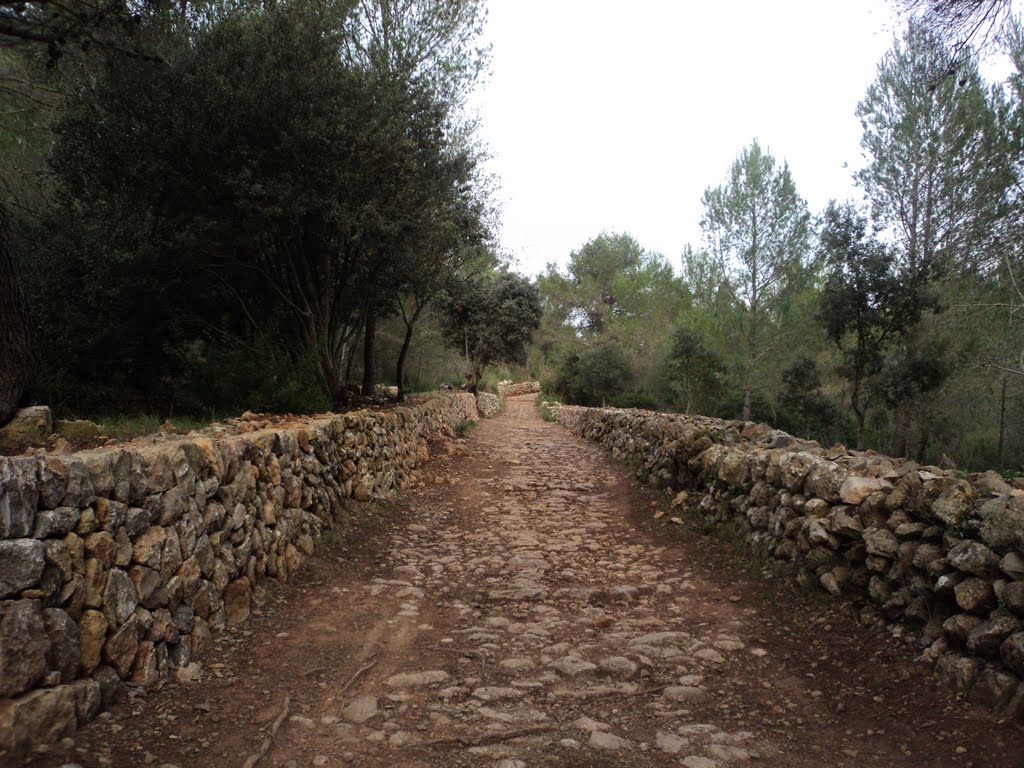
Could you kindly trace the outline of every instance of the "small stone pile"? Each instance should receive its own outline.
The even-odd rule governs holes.
[[[56,742],[125,695],[125,683],[148,687],[167,677],[193,674],[192,662],[210,645],[212,633],[247,620],[259,584],[267,578],[287,579],[313,551],[319,533],[334,526],[350,498],[363,501],[387,496],[404,486],[427,455],[427,437],[453,434],[458,424],[477,415],[472,395],[452,392],[384,412],[360,411],[277,429],[266,429],[228,437],[200,437],[138,448],[116,448],[61,455],[0,457],[0,757],[22,754],[33,745]]]
[[[1024,524],[1024,483],[1008,483],[994,471],[963,477],[936,467],[843,448],[826,449],[761,424],[631,410],[561,407],[557,419],[573,433],[603,444],[613,455],[633,465],[639,479],[680,491],[675,504],[699,511],[709,526],[737,524],[758,553],[796,564],[798,578],[862,603],[863,620],[898,624],[897,634],[907,627],[943,680],[971,700],[1024,720]]]

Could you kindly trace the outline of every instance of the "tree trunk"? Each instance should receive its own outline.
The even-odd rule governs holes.
[[[0,425],[6,423],[17,409],[36,371],[38,360],[32,339],[26,304],[20,286],[6,208],[0,202]]]
[[[367,309],[365,322],[364,335],[363,362],[363,372],[362,393],[364,397],[371,397],[375,394],[376,332],[377,319],[376,314],[376,308],[371,306]]]
[[[897,422],[897,433],[893,453],[894,457],[906,457],[911,426],[911,407],[910,403],[902,403],[899,407]]]
[[[412,322],[406,322],[406,330],[398,358],[396,368],[396,374],[398,390],[398,401],[404,401],[406,393],[405,388],[405,371],[407,354],[411,345],[414,327]]]
[[[1001,470],[1004,466],[1004,457],[1005,435],[1006,420],[1005,416],[1006,408],[1007,378],[1004,374],[1001,385],[999,428],[997,452],[997,465]]]

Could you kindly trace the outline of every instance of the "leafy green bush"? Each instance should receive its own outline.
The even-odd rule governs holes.
[[[627,392],[612,399],[611,403],[614,407],[621,408],[635,408],[655,411],[659,410],[660,405],[656,399],[650,395],[644,392]]]
[[[183,384],[177,398],[181,411],[196,412],[211,408],[226,413],[238,413],[243,411],[309,413],[328,410],[331,405],[320,386],[315,366],[308,358],[293,359],[281,346],[266,338],[248,342],[233,338],[226,338],[216,343],[199,341],[179,347],[176,351],[186,371]]]

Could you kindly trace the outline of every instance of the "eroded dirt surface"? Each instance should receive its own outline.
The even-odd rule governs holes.
[[[280,727],[259,767],[349,766],[404,768],[408,766],[688,766],[959,766],[1024,767],[1024,731],[956,700],[937,686],[928,666],[915,662],[912,647],[858,624],[833,602],[807,600],[781,580],[765,582],[755,569],[742,568],[728,546],[686,527],[652,521],[651,507],[666,500],[631,485],[627,473],[592,446],[539,419],[530,396],[509,399],[506,414],[484,424],[466,443],[469,457],[433,461],[428,472],[439,476],[399,505],[401,524],[384,526],[353,552],[336,546],[313,560],[296,579],[269,594],[261,614],[242,631],[226,635],[203,662],[204,680],[136,697],[32,765],[242,767],[279,722]]]

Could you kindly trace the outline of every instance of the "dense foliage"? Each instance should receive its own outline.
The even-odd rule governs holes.
[[[1024,355],[1021,191],[1024,178],[1024,30],[1012,23],[1001,35],[1017,71],[1006,85],[987,86],[969,49],[942,35],[931,16],[926,24],[914,19],[883,60],[856,111],[862,123],[865,164],[855,175],[864,202],[834,202],[813,218],[798,191],[798,179],[756,141],[741,150],[723,182],[704,192],[703,242],[687,248],[677,269],[626,234],[604,233],[571,254],[566,270],[551,264],[539,281],[545,313],[530,359],[548,389],[573,403],[592,404],[620,401],[660,408],[767,421],[796,434],[966,467],[1018,467],[1024,458]]]
[[[421,317],[437,325],[436,306],[450,287],[494,267],[491,205],[464,100],[486,65],[487,51],[475,45],[484,14],[482,1],[345,2],[206,0],[200,3],[143,3],[134,8],[130,23],[113,10],[75,26],[76,13],[47,17],[30,5],[6,19],[27,29],[60,26],[60,46],[11,50],[0,62],[4,82],[19,78],[24,88],[0,93],[12,106],[7,127],[31,138],[34,180],[21,167],[3,168],[9,196],[19,201],[14,220],[22,274],[42,363],[35,396],[71,413],[144,410],[165,413],[259,409],[314,410],[348,401],[358,380],[369,395],[380,377],[405,385],[413,335]],[[401,345],[393,349],[387,338],[401,316]],[[433,376],[446,379],[459,366],[446,363]],[[78,47],[68,46],[68,30],[79,30]]]

